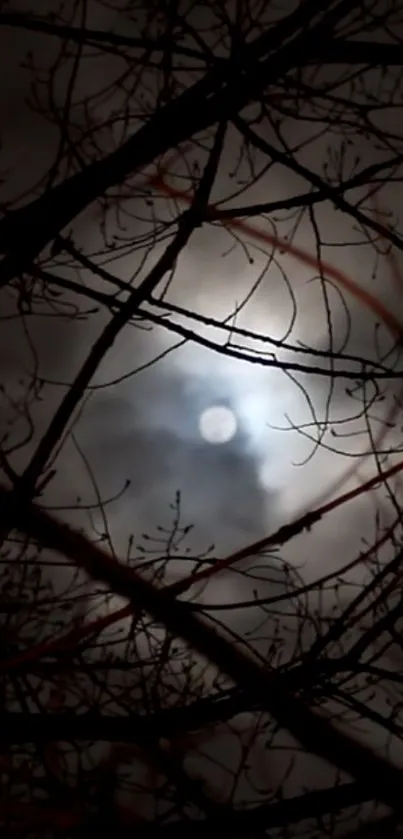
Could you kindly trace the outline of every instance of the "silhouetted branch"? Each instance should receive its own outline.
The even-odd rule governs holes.
[[[377,779],[379,799],[393,806],[399,805],[400,799],[395,792],[403,783],[403,773],[342,732],[335,729],[330,721],[313,712],[302,700],[298,699],[284,687],[280,678],[273,679],[254,662],[216,633],[190,612],[185,603],[173,600],[170,594],[155,588],[126,565],[114,560],[88,541],[83,535],[59,523],[33,504],[16,511],[16,526],[44,546],[61,553],[89,574],[92,578],[108,585],[114,593],[131,600],[135,610],[145,610],[175,635],[181,637],[229,676],[253,699],[263,704],[278,723],[288,729],[307,750],[320,756],[359,779],[366,778],[371,772]],[[7,509],[8,492],[2,488],[0,492],[0,508]]]

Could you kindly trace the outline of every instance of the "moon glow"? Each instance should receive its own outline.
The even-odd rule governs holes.
[[[208,408],[200,415],[199,426],[200,433],[204,440],[212,444],[223,444],[229,442],[234,436],[237,430],[237,423],[235,415],[228,407],[220,405],[216,405]]]

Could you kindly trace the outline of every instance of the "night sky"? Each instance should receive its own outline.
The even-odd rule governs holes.
[[[125,556],[130,535],[134,534],[134,552],[166,536],[180,512],[179,526],[188,529],[166,571],[165,582],[174,581],[191,567],[189,558],[210,551],[210,556],[223,556],[261,538],[337,492],[353,487],[376,472],[376,458],[363,456],[399,393],[399,382],[380,382],[378,395],[369,382],[364,397],[371,406],[365,418],[362,412],[363,392],[347,379],[282,370],[225,356],[197,342],[187,341],[160,325],[142,320],[128,324],[101,366],[76,417],[74,428],[51,467],[57,471],[41,498],[44,505],[89,532],[104,526],[100,512],[72,509],[78,498],[83,506],[97,503],[95,487],[106,503],[109,532],[117,555]],[[316,350],[340,352],[335,366],[344,370],[357,369],[353,356],[380,363],[398,357],[394,338],[376,315],[332,281],[325,287],[316,270],[251,238],[241,241],[217,223],[197,230],[178,260],[174,276],[160,284],[157,295],[166,287],[162,301],[196,312],[200,316],[290,343],[289,351],[233,335],[231,343],[243,352],[253,348],[284,361],[317,364]],[[58,299],[59,317],[53,317],[51,305],[38,305],[36,316],[18,317],[15,292],[5,289],[0,292],[0,375],[4,390],[0,427],[12,442],[21,441],[11,460],[15,469],[23,469],[59,402],[109,316],[98,304],[67,291]],[[1,202],[18,198],[21,205],[57,156],[59,132],[33,105],[37,95],[45,112],[52,104],[46,86],[31,87],[31,72],[20,64],[31,49],[39,67],[48,68],[58,52],[52,38],[2,26],[0,30],[1,115]],[[64,231],[84,253],[124,282],[139,283],[161,253],[166,241],[130,250],[131,239],[149,234],[154,220],[174,219],[176,204],[155,192],[152,205],[141,194],[142,173],[136,175],[138,188],[127,201],[127,216],[119,230],[111,200],[106,236],[110,243],[116,234],[130,243],[96,256],[104,245],[100,203],[94,203]],[[375,535],[374,504],[385,521],[392,515],[383,491],[340,509],[280,552],[303,583],[344,565]],[[401,292],[385,255],[376,251],[353,222],[324,201],[314,212],[320,230],[322,259],[345,273],[403,320]],[[256,153],[257,183],[246,189],[247,161],[233,174],[239,151],[237,133],[230,128],[211,203],[227,199],[226,207],[285,199],[307,189],[302,177],[276,164],[265,173],[263,155]],[[199,592],[205,604],[227,604],[283,591],[285,580],[279,558],[270,557],[249,578],[235,571],[226,572]],[[282,136],[292,144],[301,163],[319,172],[340,153],[341,137],[322,126],[289,118]],[[272,221],[256,219],[250,223],[291,238],[293,244],[314,255],[317,247],[312,218],[278,211]],[[73,96],[77,102],[105,85],[119,69],[119,60],[106,55],[80,67]],[[221,405],[233,412],[237,426],[235,435],[225,443],[209,443],[199,432],[203,411]],[[117,11],[89,2],[87,26],[135,33],[135,25]],[[363,168],[378,160],[382,153],[373,140],[352,135],[342,154]],[[85,280],[94,290],[111,292],[105,281],[74,270],[69,256],[56,254],[47,262],[58,276]],[[202,340],[223,345],[230,333],[175,313],[171,321],[196,331]],[[32,440],[24,443],[28,425],[15,406],[34,374],[43,386],[29,395],[34,432]],[[260,638],[256,612],[241,610],[219,616],[241,634],[253,631]],[[195,147],[170,170],[171,183],[179,184],[192,160],[202,171],[207,155]],[[94,103],[92,117],[104,122],[121,104],[117,93]],[[400,214],[400,184],[389,184],[381,193],[380,202],[386,211]],[[391,464],[401,448],[399,422],[381,443]],[[52,107],[60,109],[68,77],[63,68],[55,76]],[[388,130],[401,141],[400,119],[391,110]],[[112,140],[107,130],[99,130],[99,153],[106,153]],[[292,650],[294,618],[290,617],[284,643]],[[27,10],[27,1],[4,4],[9,11]],[[80,105],[76,106],[74,132],[80,137]],[[339,479],[355,465],[359,471],[344,484]],[[144,303],[142,310],[161,315],[159,307]],[[376,86],[376,69],[368,71],[368,82]],[[267,125],[267,139],[275,139],[274,126]],[[329,359],[320,359],[323,372],[329,370]],[[352,577],[359,581],[363,572],[357,568]],[[197,10],[201,24],[208,12]],[[52,4],[41,2],[41,15]],[[307,639],[315,630],[306,623]]]

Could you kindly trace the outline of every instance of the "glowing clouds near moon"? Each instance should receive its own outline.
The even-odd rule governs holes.
[[[217,405],[207,409],[201,414],[199,422],[199,428],[201,436],[208,442],[214,444],[224,444],[233,438],[237,430],[237,422],[234,414],[228,407]]]

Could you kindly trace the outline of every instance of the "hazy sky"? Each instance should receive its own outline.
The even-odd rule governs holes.
[[[73,504],[78,494],[85,503],[96,501],[88,466],[103,498],[119,495],[128,480],[131,484],[117,500],[107,505],[108,521],[117,551],[124,552],[131,532],[141,544],[143,533],[158,536],[157,526],[171,527],[176,492],[181,491],[181,523],[194,526],[185,543],[199,553],[212,545],[220,556],[265,535],[320,500],[354,461],[347,455],[364,453],[370,441],[364,420],[350,418],[360,413],[360,400],[346,392],[347,381],[339,380],[331,393],[329,378],[285,373],[231,359],[190,343],[173,350],[152,366],[138,370],[178,341],[178,337],[156,326],[146,331],[131,325],[123,332],[93,382],[94,388],[73,433],[57,459],[57,474],[47,492],[46,501],[53,506]],[[197,231],[179,260],[166,300],[219,320],[230,317],[262,274],[256,291],[237,315],[236,325],[280,340],[285,334],[296,348],[299,341],[311,348],[328,349],[329,337],[323,287],[314,272],[291,257],[251,241],[248,252],[225,230],[216,226]],[[32,405],[37,440],[107,317],[102,312],[79,322],[42,317],[21,321],[3,319],[0,330],[0,365],[5,392],[21,393],[35,365],[45,384],[41,400]],[[0,27],[0,72],[8,81],[0,90],[2,148],[2,201],[35,185],[57,149],[58,131],[26,106],[30,83],[29,71],[19,66],[24,53],[32,48],[44,67],[52,60],[52,40]],[[374,536],[373,498],[342,508],[283,552],[306,580],[352,560],[365,538]],[[323,204],[316,212],[323,243],[322,257],[383,300],[403,320],[402,302],[384,258],[375,265],[373,249],[363,244],[350,221]],[[377,339],[384,352],[393,342],[384,326],[376,333],[374,316],[345,293],[343,301],[334,286],[328,288],[334,349],[369,358],[377,358]],[[303,181],[276,166],[246,195],[232,203],[275,200],[304,190]],[[231,442],[215,446],[201,438],[199,424],[202,412],[213,405],[225,405],[233,411],[239,428]],[[308,122],[297,128],[291,120],[287,130],[295,145],[312,136],[312,141],[301,148],[300,160],[315,168],[340,140],[333,134],[315,138]],[[203,594],[207,602],[244,599],[256,585],[233,574],[225,575]],[[93,207],[73,224],[73,238],[90,256],[99,242],[99,209]],[[225,197],[231,189],[230,172],[237,154],[234,135],[229,135],[213,200]],[[294,430],[277,430],[306,423],[305,432],[315,437],[312,418],[323,420],[327,409],[331,419],[324,443],[337,451],[318,448],[309,460],[316,443]],[[113,72],[113,59],[100,59],[97,75],[81,74],[77,89],[81,97]],[[137,251],[105,266],[126,281],[139,268],[143,254]],[[316,239],[308,217],[297,227],[294,243],[314,253]],[[356,139],[347,154],[360,153],[362,166],[375,160],[377,152],[366,142]],[[385,400],[370,412],[375,434],[397,388],[388,388]],[[91,23],[96,26],[120,25],[117,14],[98,6]],[[293,222],[284,215],[276,220],[279,235],[290,234]],[[1,315],[7,315],[14,309],[8,292],[0,293]],[[20,469],[27,462],[32,446],[22,447],[13,461]],[[199,327],[200,334],[220,343],[224,337],[216,329]],[[388,209],[397,212],[399,187],[387,193]],[[371,457],[360,466],[359,480],[376,470]],[[3,428],[16,411],[5,399],[2,417]],[[142,278],[162,249],[156,246],[141,269]],[[259,594],[274,590],[272,582],[259,581]],[[15,438],[24,434],[23,418],[12,428]],[[155,204],[161,214],[172,211],[162,201]],[[26,9],[26,3],[10,2],[10,9]],[[302,360],[298,353],[281,354],[282,358]],[[59,103],[63,83],[52,92]],[[150,213],[139,199],[137,209]],[[242,615],[231,619],[240,627]],[[139,232],[147,225],[136,220]],[[108,112],[114,102],[102,105]],[[101,526],[100,515],[92,519]]]
[[[196,525],[192,544],[200,547],[215,543],[220,554],[259,537],[308,506],[352,464],[344,453],[365,451],[368,441],[363,423],[344,422],[360,411],[359,401],[345,394],[347,382],[340,379],[331,394],[328,378],[286,374],[256,365],[252,366],[187,343],[147,370],[129,375],[179,339],[155,326],[147,332],[129,326],[113,347],[97,377],[95,390],[76,429],[76,439],[83,447],[105,497],[118,493],[127,478],[133,483],[120,501],[109,508],[111,528],[121,547],[132,529],[144,532],[168,522],[176,491],[182,490],[183,523]],[[329,338],[322,286],[313,271],[287,255],[272,254],[271,247],[249,240],[247,253],[226,230],[209,227],[196,232],[179,261],[166,299],[219,320],[232,314],[261,275],[257,289],[236,317],[236,325],[279,339],[289,332],[288,341],[328,349]],[[2,59],[11,83],[1,91],[4,189],[5,197],[33,184],[49,164],[58,136],[54,126],[26,106],[31,74],[19,65],[26,51],[32,49],[40,66],[48,66],[56,45],[47,37],[1,28]],[[106,318],[101,314],[76,324],[43,317],[26,322],[21,340],[10,340],[22,329],[15,321],[3,322],[0,338],[3,362],[8,375],[34,364],[28,341],[35,347],[40,376],[62,384],[46,387],[46,397],[33,410],[43,428],[53,409]],[[322,256],[397,311],[400,304],[385,261],[380,260],[374,280],[374,251],[361,243],[349,220],[324,205],[316,212],[323,243]],[[334,348],[369,358],[376,356],[375,318],[345,292],[343,303],[336,288],[328,286]],[[201,439],[198,422],[204,408],[221,403],[229,405],[237,418],[239,432],[229,444],[212,446]],[[79,492],[92,492],[69,442],[59,459],[59,476],[52,486],[52,501],[60,491],[62,504]],[[286,129],[295,144],[303,142],[299,159],[313,167],[340,143],[336,135],[315,136],[308,123],[296,127],[292,120]],[[302,190],[303,180],[278,167],[236,203],[281,198]],[[326,404],[339,436],[326,435],[324,443],[337,449],[337,455],[321,448],[302,466],[315,444],[294,431],[279,431],[272,428],[312,422],[314,409],[318,420],[324,419]],[[96,208],[91,208],[74,226],[74,238],[90,254],[99,242]],[[115,70],[113,57],[98,59],[97,74],[82,73],[78,76],[76,98],[99,87]],[[236,138],[230,132],[213,200],[224,197],[232,186],[229,176],[237,154]],[[293,242],[311,252],[316,248],[312,226],[306,217],[297,228]],[[137,268],[143,255],[137,252],[110,265],[111,270],[127,280]],[[95,26],[119,25],[119,15],[89,4],[89,23]],[[360,139],[345,154],[360,154],[362,166],[374,159],[377,153]],[[333,527],[329,520],[329,542],[325,551],[327,562],[337,561],[340,545],[333,551]],[[293,222],[277,213],[277,232],[288,235]],[[63,70],[51,91],[57,105],[63,90]],[[210,340],[223,341],[223,332],[199,328]],[[378,341],[384,349],[392,342],[383,326]],[[140,273],[141,278],[160,251],[156,247]],[[281,353],[280,358],[301,361],[299,354]],[[317,552],[323,565],[324,532]],[[38,88],[38,94],[46,106],[46,88]],[[347,524],[340,535],[350,539],[351,527]],[[120,376],[128,376],[122,383],[106,386]],[[18,2],[9,4],[13,11],[27,6]],[[372,413],[383,416],[383,404]],[[22,463],[28,455],[27,448],[20,453]],[[305,429],[315,438],[315,427]],[[342,510],[344,523],[350,512]],[[144,203],[136,204],[144,215]],[[155,205],[162,214],[162,201]]]

